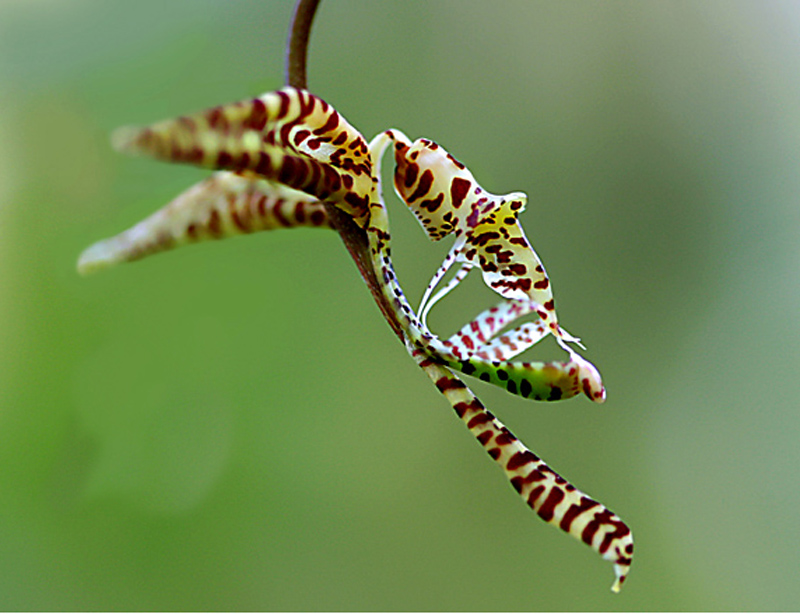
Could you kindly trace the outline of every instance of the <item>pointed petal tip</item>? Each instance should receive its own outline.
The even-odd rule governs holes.
[[[615,565],[615,572],[617,576],[611,588],[611,591],[616,594],[620,593],[623,584],[627,576],[628,569],[626,568],[623,569],[621,565]]]
[[[101,241],[90,246],[81,253],[77,262],[77,270],[80,275],[85,276],[91,275],[112,265],[114,261],[111,256],[104,241]]]
[[[123,126],[113,131],[111,137],[111,145],[117,152],[124,153],[135,153],[139,150],[138,143],[139,138],[143,129],[131,126]]]

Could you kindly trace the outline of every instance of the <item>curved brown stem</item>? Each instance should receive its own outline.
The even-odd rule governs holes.
[[[366,232],[355,223],[352,218],[335,206],[325,203],[326,210],[334,228],[340,236],[383,315],[396,335],[403,341],[403,328],[394,315],[394,310],[382,293],[380,284],[373,266]],[[307,89],[306,66],[307,52],[311,27],[316,11],[321,0],[297,0],[291,22],[286,50],[285,78],[287,85],[297,88]]]
[[[286,54],[285,75],[286,84],[299,89],[307,89],[306,66],[307,51],[312,23],[320,0],[297,0],[290,25],[289,38],[287,42]]]

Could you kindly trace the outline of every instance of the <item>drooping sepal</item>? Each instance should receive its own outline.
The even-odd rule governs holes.
[[[616,578],[611,591],[619,591],[629,572],[633,554],[633,539],[631,531],[620,518],[600,503],[583,493],[550,468],[542,459],[532,452],[488,410],[464,383],[445,367],[423,351],[411,349],[411,353],[418,365],[425,371],[452,406],[459,418],[504,472],[515,490],[542,520],[564,531],[591,547],[604,559],[613,563]]]
[[[261,178],[251,173],[240,174],[218,172],[184,192],[167,205],[141,222],[120,234],[93,244],[82,253],[78,262],[79,273],[86,274],[123,262],[133,261],[187,244],[268,230],[301,226],[330,228],[329,221],[323,204],[313,197]]]

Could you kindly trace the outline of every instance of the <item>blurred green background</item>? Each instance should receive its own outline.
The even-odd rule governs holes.
[[[291,7],[287,1],[149,0],[139,2],[0,0],[0,609],[561,610],[797,610],[800,606],[800,476],[797,307],[800,296],[800,4],[793,2],[464,2],[324,0],[316,21],[309,59],[309,84],[369,137],[388,126],[435,139],[466,163],[490,192],[527,191],[531,200],[522,221],[553,279],[563,325],[583,338],[608,387],[609,401],[536,405],[475,382],[476,393],[511,429],[564,476],[623,516],[636,534],[635,566],[620,597],[609,593],[613,570],[589,549],[539,521],[522,502],[384,324],[336,235],[317,230],[283,231],[193,247],[81,279],[73,267],[81,249],[140,220],[207,173],[113,154],[107,136],[118,125],[150,122],[278,88],[282,83],[282,53]],[[396,264],[414,303],[448,246],[430,244],[409,213],[392,203]],[[455,329],[489,300],[476,278],[434,310],[431,324],[444,334]],[[550,340],[532,356],[559,355]]]

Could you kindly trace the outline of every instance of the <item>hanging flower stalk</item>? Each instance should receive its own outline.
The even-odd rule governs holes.
[[[218,171],[127,231],[89,247],[79,258],[78,271],[87,273],[191,243],[267,230],[305,226],[335,229],[343,239],[388,323],[481,445],[506,474],[512,486],[543,520],[578,538],[614,564],[616,580],[611,590],[618,591],[627,575],[634,547],[629,528],[603,505],[576,489],[521,443],[480,401],[453,371],[479,378],[527,399],[556,402],[582,393],[595,402],[603,402],[606,393],[597,369],[567,344],[580,342],[559,326],[550,280],[517,220],[527,198],[519,192],[496,197],[481,188],[467,168],[433,141],[422,139],[412,142],[396,129],[379,134],[370,143],[327,102],[296,85],[304,85],[304,62],[295,61],[304,48],[316,2],[300,2],[296,11],[289,55],[290,85],[278,91],[145,127],[119,129],[112,139],[117,150]],[[425,293],[417,315],[405,297],[393,267],[388,214],[383,199],[380,177],[381,157],[391,144],[395,166],[394,181],[396,192],[434,241],[453,233],[455,243]],[[479,314],[451,338],[442,341],[426,327],[428,311],[474,268],[479,268],[485,282],[503,298],[499,304]],[[514,358],[550,334],[567,352],[567,361],[521,362]],[[453,279],[434,295],[437,285],[454,262],[461,264]],[[510,325],[528,314],[537,318],[505,331]]]

